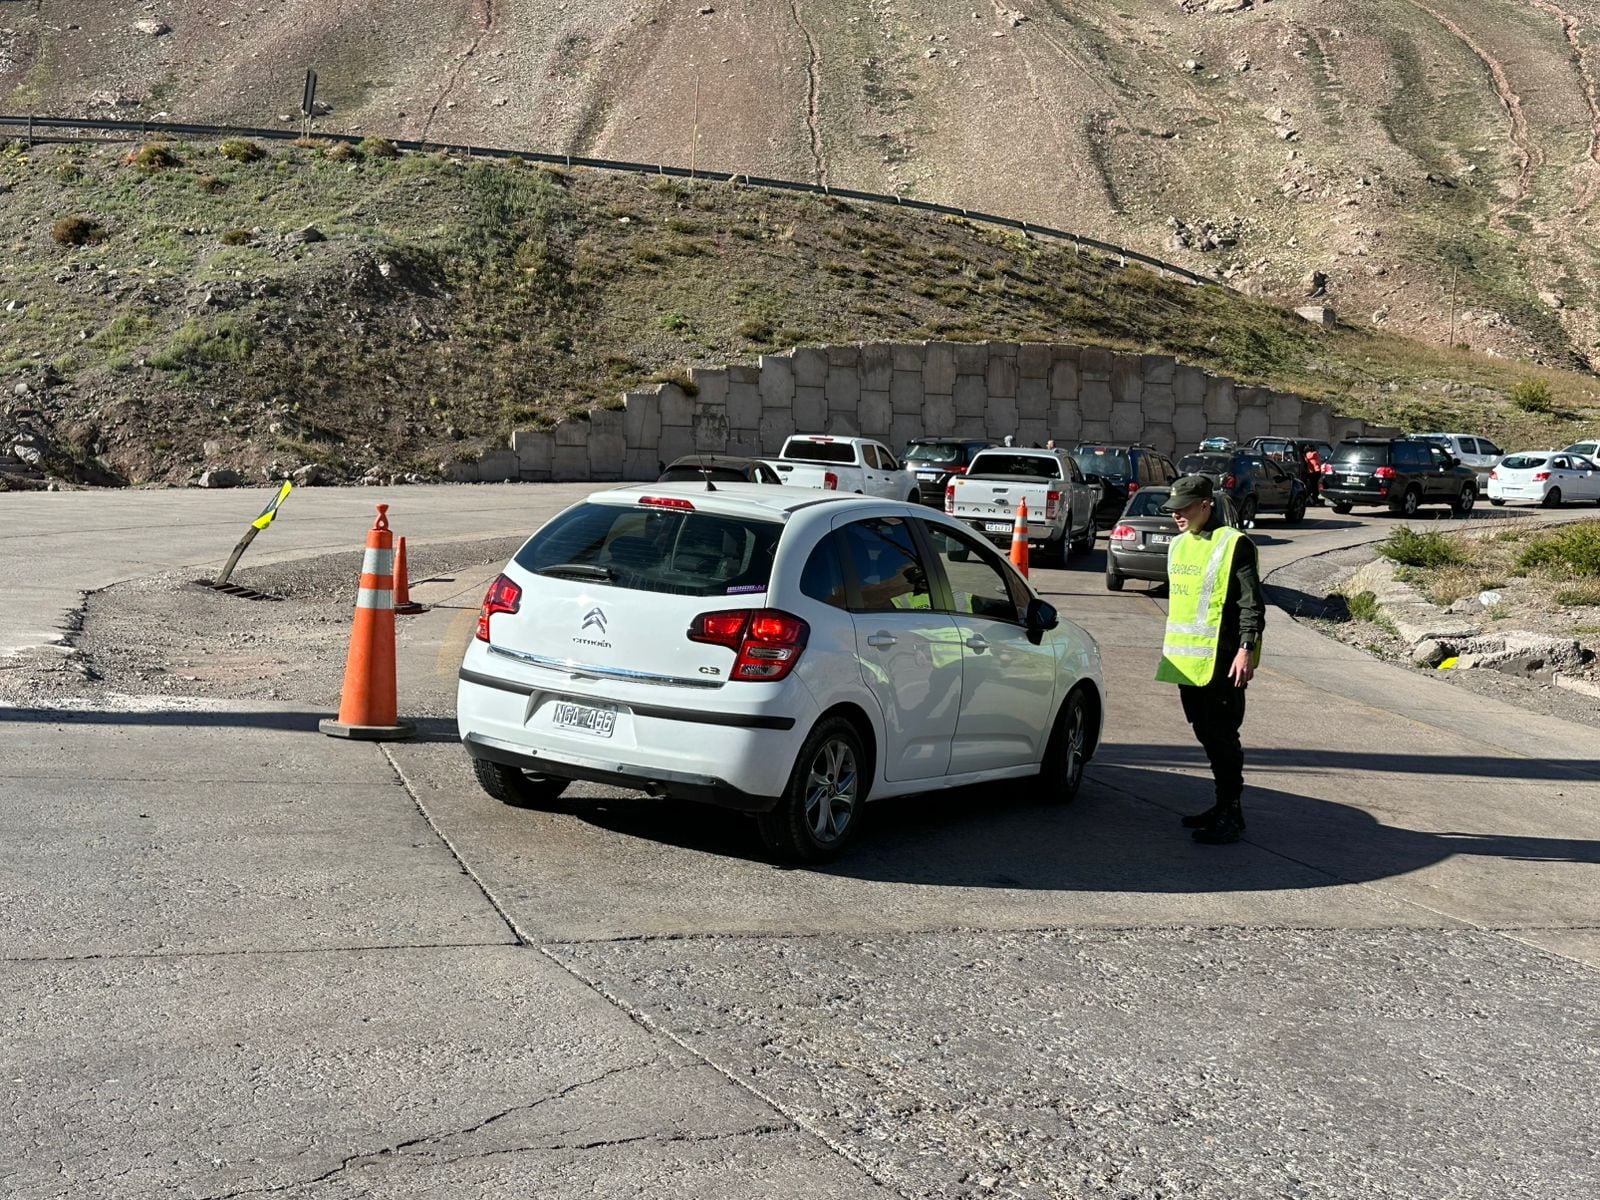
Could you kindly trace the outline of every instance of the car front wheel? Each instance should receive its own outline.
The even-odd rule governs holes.
[[[1041,764],[1039,778],[1044,799],[1054,803],[1067,804],[1075,799],[1080,789],[1085,767],[1092,751],[1088,700],[1081,686],[1070,693],[1058,717]]]
[[[801,748],[782,796],[771,811],[758,815],[757,822],[764,844],[778,856],[788,861],[810,863],[827,861],[843,850],[858,828],[867,790],[862,739],[852,724],[842,717],[831,717],[817,724]]]
[[[542,809],[553,804],[567,788],[569,780],[531,774],[518,768],[477,758],[473,758],[474,776],[487,795],[512,807]]]

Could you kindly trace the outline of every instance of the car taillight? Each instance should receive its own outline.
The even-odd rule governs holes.
[[[1133,527],[1126,524],[1119,524],[1109,533],[1112,541],[1127,541],[1136,540],[1137,532]]]
[[[955,510],[955,498],[956,490],[953,484],[948,484],[945,493],[944,511],[948,514],[954,514]]]
[[[1547,481],[1550,477],[1550,471],[1542,471],[1540,472],[1536,472],[1532,477],[1533,481],[1538,482]]]
[[[954,466],[956,467],[951,467],[949,473],[953,475],[965,475],[968,468],[965,466]]]
[[[1136,493],[1139,489],[1140,485],[1137,481],[1130,481],[1127,486],[1127,493],[1130,497]]]
[[[691,500],[673,497],[662,497],[644,496],[637,501],[641,505],[689,511],[695,511],[695,506]]]
[[[1396,472],[1391,466],[1380,466],[1374,472],[1374,477],[1381,480],[1391,480],[1397,477]]]
[[[798,660],[809,638],[809,626],[804,620],[775,608],[755,610],[723,610],[699,614],[691,622],[687,634],[690,641],[723,646],[735,652],[736,658],[728,678],[733,681],[776,681],[786,677]]]
[[[825,473],[824,478],[824,488],[827,490],[837,490],[838,486],[838,477],[836,473],[830,471]]]
[[[1046,496],[1045,513],[1044,518],[1047,522],[1054,521],[1059,513],[1059,508],[1063,493],[1055,490],[1048,490]]]
[[[1334,472],[1333,467],[1331,463],[1326,463],[1321,466],[1320,471],[1322,475],[1332,475]]]
[[[491,583],[481,606],[477,628],[476,639],[485,642],[490,642],[490,618],[497,613],[516,614],[519,610],[522,588],[502,573]]]
[[[1494,480],[1498,478],[1498,473],[1496,469],[1492,469],[1489,473],[1489,479]]]
[[[1235,487],[1237,481],[1236,476],[1229,474],[1222,481],[1222,487],[1225,489],[1231,489]]]

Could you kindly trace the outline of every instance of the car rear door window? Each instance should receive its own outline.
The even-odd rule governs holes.
[[[863,460],[865,464],[869,469],[876,470],[880,469],[880,463],[878,453],[876,447],[869,444],[861,447]]]
[[[803,594],[822,603],[841,609],[848,608],[848,594],[835,536],[830,532],[812,551],[802,572],[800,587]]]
[[[1005,569],[994,551],[980,542],[946,526],[930,523],[924,525],[936,555],[940,561],[951,592],[950,612],[1017,623],[1021,618]]]
[[[780,458],[795,461],[840,464],[853,464],[855,460],[854,450],[850,444],[832,441],[815,441],[807,439],[792,438],[784,446]]]
[[[1356,466],[1370,467],[1387,464],[1389,456],[1389,447],[1381,444],[1363,444],[1341,443],[1334,452],[1334,463]]]
[[[850,608],[859,612],[881,612],[933,608],[931,590],[927,571],[908,522],[899,518],[874,518],[849,523],[841,531],[844,556],[849,570]]]

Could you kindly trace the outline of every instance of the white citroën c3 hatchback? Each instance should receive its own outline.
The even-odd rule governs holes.
[[[489,795],[509,804],[535,807],[553,801],[572,780],[597,781],[754,813],[769,849],[790,860],[820,861],[840,851],[859,826],[865,800],[998,780],[1030,780],[1050,800],[1073,799],[1101,734],[1104,688],[1099,648],[1087,633],[1059,616],[982,536],[925,507],[896,501],[740,484],[684,484],[644,484],[597,493],[553,518],[522,547],[489,589],[459,674],[458,725],[477,778]]]

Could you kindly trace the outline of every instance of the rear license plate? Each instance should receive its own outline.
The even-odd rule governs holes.
[[[553,705],[552,724],[558,728],[569,729],[603,738],[611,738],[615,726],[616,710],[598,708],[565,702],[558,702]]]
[[[938,472],[934,471],[918,471],[917,474],[918,479],[932,481],[938,479]]]
[[[1345,483],[1348,485],[1361,485],[1364,481],[1364,477],[1360,476],[1345,476]]]
[[[1014,526],[1012,522],[985,522],[985,531],[992,533],[1001,533],[1013,531]]]
[[[1166,534],[1156,533],[1149,536],[1149,543],[1153,545],[1162,545],[1169,544],[1171,540],[1171,534]]]

